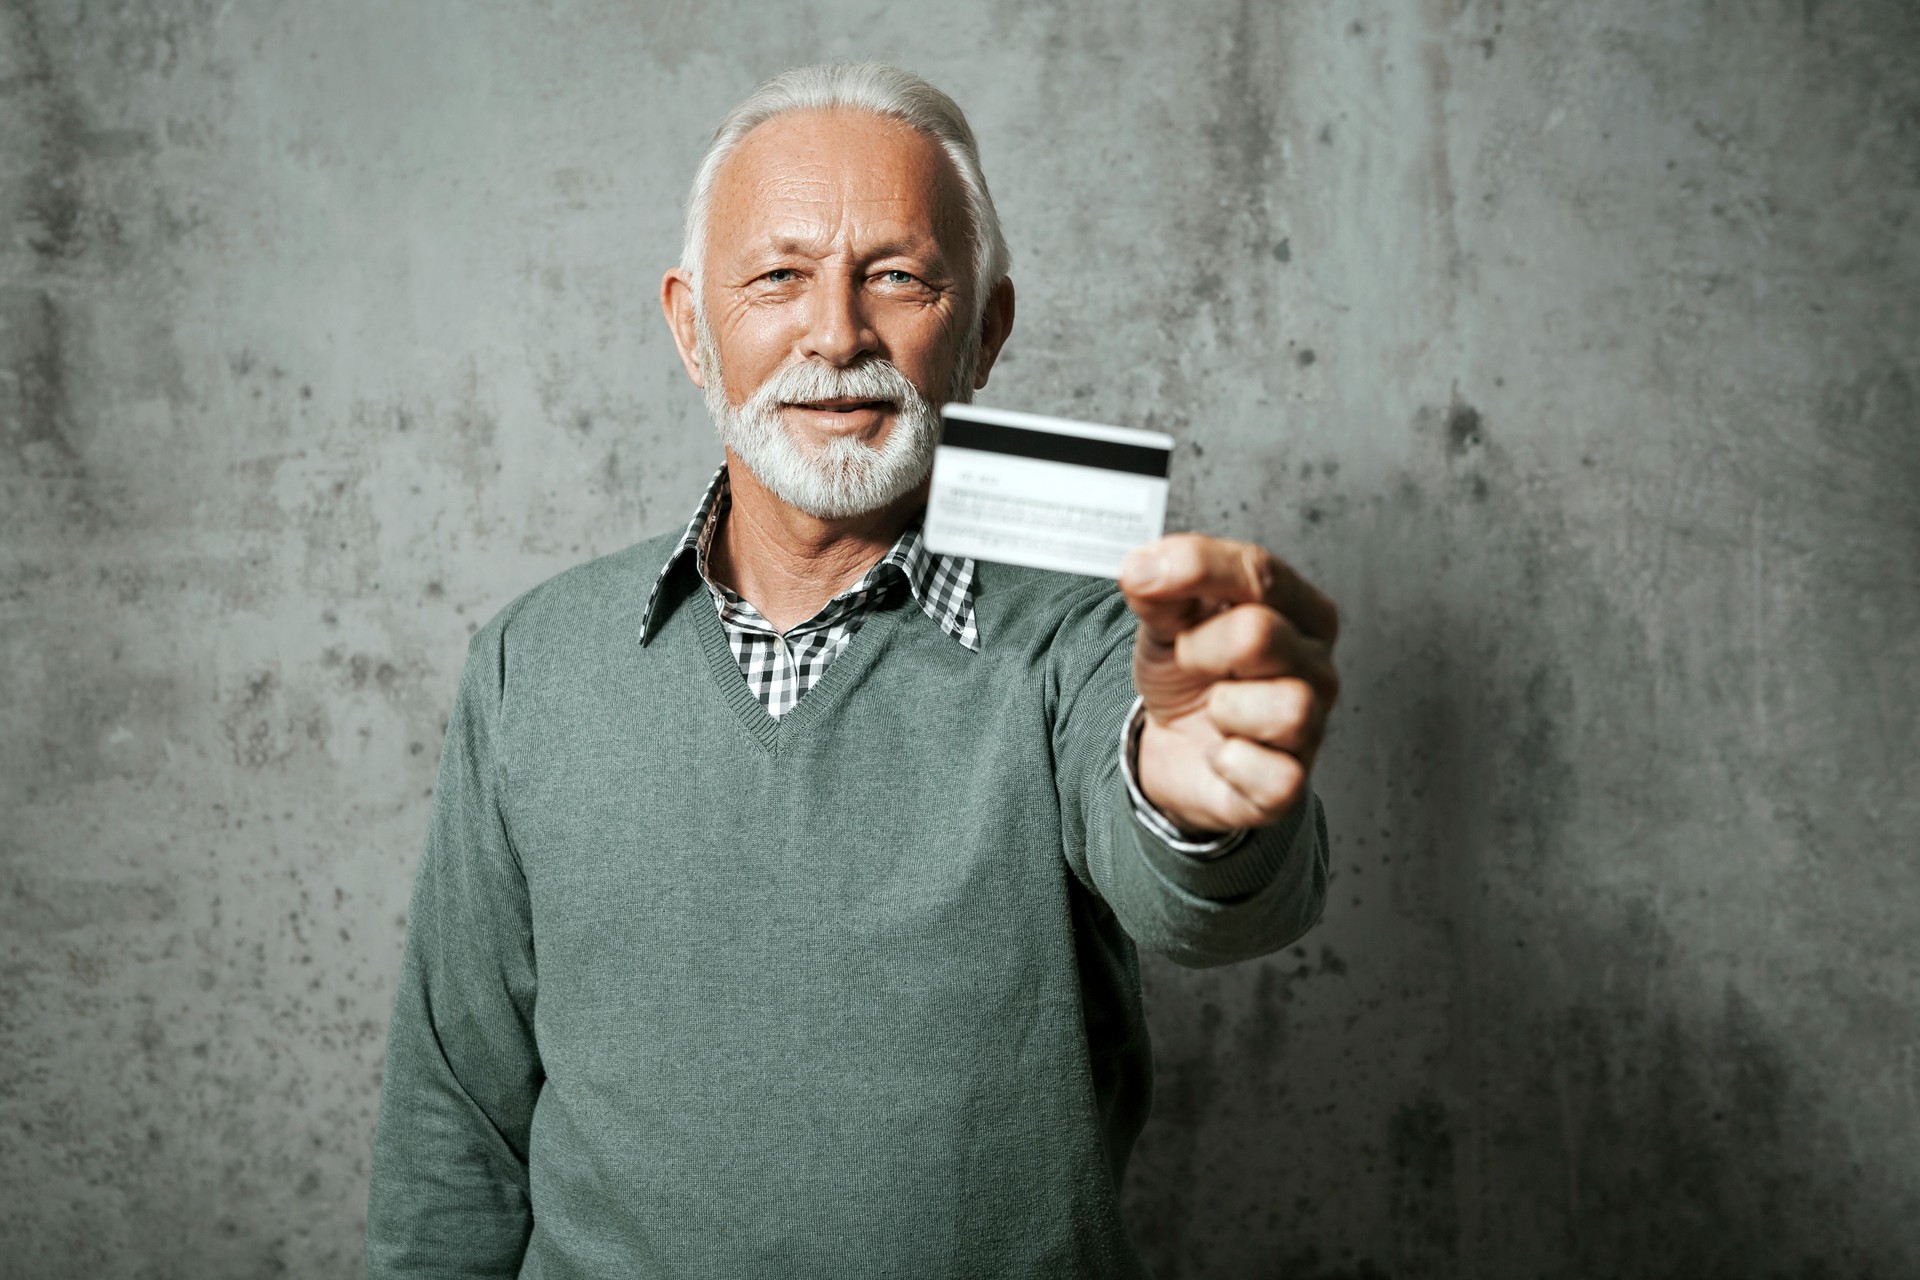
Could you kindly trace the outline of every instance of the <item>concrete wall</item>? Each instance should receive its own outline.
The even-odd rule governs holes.
[[[1347,692],[1318,778],[1337,833],[1335,901],[1303,947],[1227,971],[1148,968],[1160,1094],[1128,1194],[1136,1230],[1164,1277],[1883,1276],[1920,1273],[1920,885],[1920,407],[1920,10],[1906,0],[1260,3],[603,3],[95,3],[0,2],[0,1252],[18,1277],[355,1276],[383,1038],[440,735],[467,633],[514,594],[561,567],[682,521],[718,451],[653,302],[695,156],[717,116],[765,73],[824,56],[889,55],[945,84],[973,113],[1016,256],[1021,318],[985,400],[1177,432],[1175,523],[1265,541],[1345,605]]]

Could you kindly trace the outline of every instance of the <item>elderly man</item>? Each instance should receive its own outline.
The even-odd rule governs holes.
[[[933,555],[919,537],[940,404],[982,388],[1015,318],[1006,254],[968,125],[952,100],[907,72],[872,66],[803,68],[769,81],[723,122],[693,184],[682,265],[666,274],[661,299],[682,359],[717,421],[727,458],[684,531],[570,570],[521,597],[473,637],[453,714],[413,902],[374,1151],[368,1237],[371,1276],[1120,1277],[1146,1274],[1119,1214],[1123,1171],[1149,1108],[1151,1067],[1135,944],[1191,966],[1220,965],[1282,948],[1318,918],[1326,886],[1326,829],[1307,777],[1335,695],[1333,605],[1279,560],[1256,546],[1179,534],[1136,551],[1115,583]]]

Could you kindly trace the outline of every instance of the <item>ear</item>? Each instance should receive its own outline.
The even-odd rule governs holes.
[[[1010,278],[1003,278],[991,293],[981,321],[983,328],[979,362],[974,376],[974,390],[984,388],[997,357],[1012,329],[1015,313],[1015,290]]]
[[[665,273],[661,288],[662,310],[686,372],[696,386],[704,387],[704,379],[700,366],[694,302],[694,283],[688,273],[677,267]]]

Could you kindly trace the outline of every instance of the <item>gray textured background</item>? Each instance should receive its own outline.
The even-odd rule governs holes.
[[[887,55],[934,78],[970,108],[1016,256],[1020,322],[984,400],[1177,432],[1174,523],[1265,541],[1344,604],[1346,694],[1318,779],[1336,832],[1334,902],[1303,948],[1225,971],[1148,970],[1161,1076],[1127,1199],[1147,1253],[1171,1277],[1920,1275],[1920,896],[1913,855],[1920,818],[1920,6],[1899,0],[1726,3],[962,3],[877,9],[850,3],[0,3],[0,40],[0,1272],[25,1277],[354,1276],[386,1018],[442,727],[468,631],[537,579],[683,520],[719,451],[655,310],[684,188],[707,130],[762,75],[823,56]]]

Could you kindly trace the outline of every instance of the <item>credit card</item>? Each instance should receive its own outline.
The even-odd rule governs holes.
[[[949,404],[942,409],[942,436],[936,451],[924,528],[925,545],[933,552],[1080,574],[1115,577],[1128,550],[1162,536],[1173,438],[1161,433],[964,404]]]

